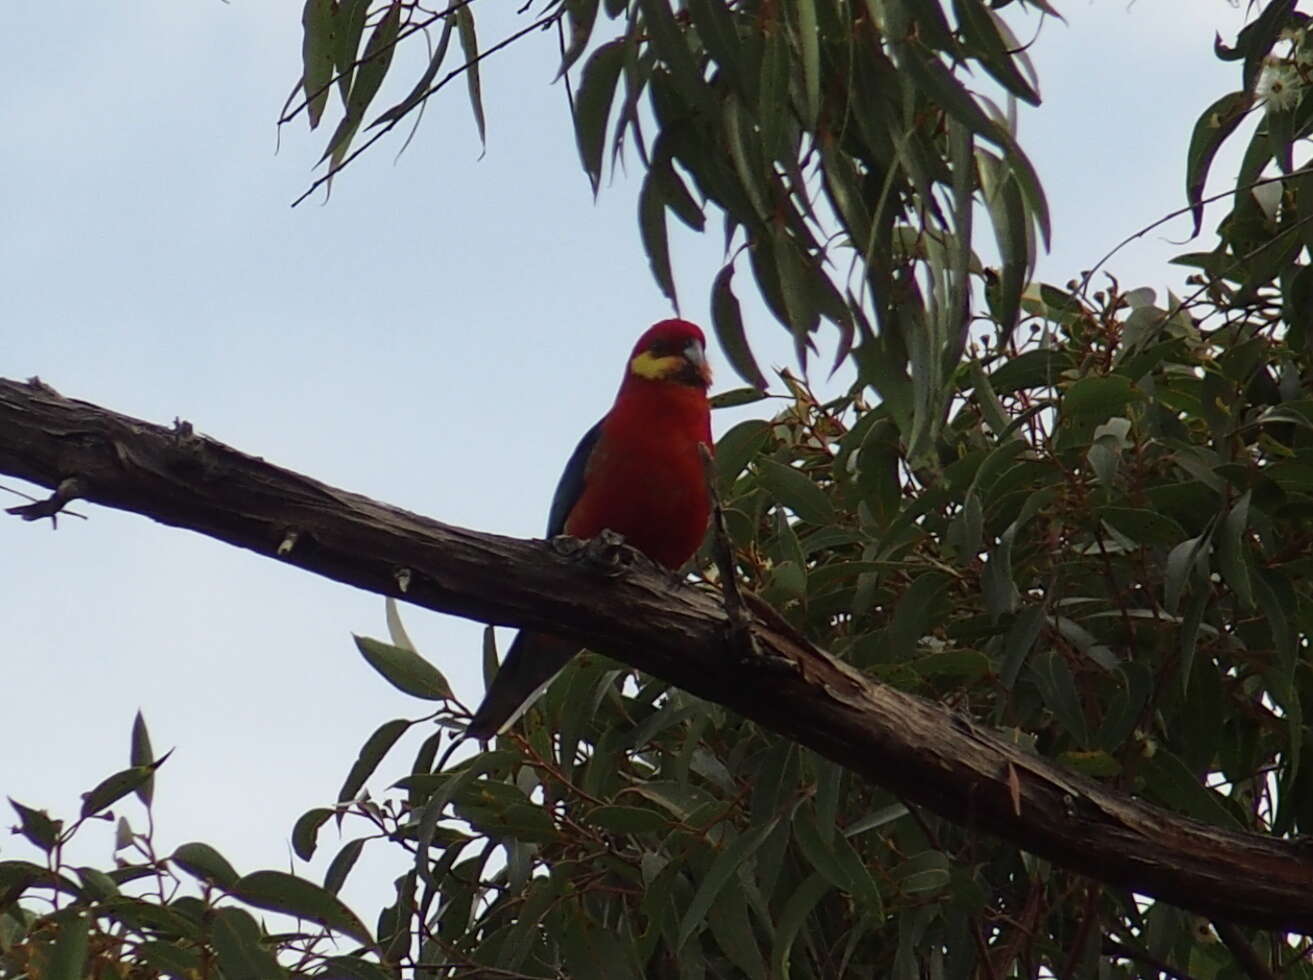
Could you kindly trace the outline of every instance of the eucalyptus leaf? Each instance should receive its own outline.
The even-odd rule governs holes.
[[[238,879],[232,887],[233,893],[244,902],[262,908],[310,920],[367,945],[373,941],[370,932],[351,910],[332,894],[309,881],[280,871],[267,870],[253,872]]]
[[[803,520],[818,525],[829,524],[834,518],[833,507],[828,497],[801,470],[767,459],[760,459],[757,463],[759,476],[763,484],[782,505],[787,507]]]
[[[396,688],[409,695],[426,700],[448,700],[451,696],[450,686],[439,670],[413,650],[405,649],[365,637],[355,636],[357,647],[368,663]]]

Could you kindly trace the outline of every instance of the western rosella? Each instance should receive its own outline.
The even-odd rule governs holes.
[[[698,448],[699,443],[712,447],[707,389],[711,380],[702,330],[688,321],[673,318],[656,323],[641,336],[633,349],[613,408],[584,435],[566,465],[551,506],[547,530],[548,538],[563,534],[589,540],[606,528],[623,536],[627,543],[673,571],[679,569],[700,546],[709,520],[710,502]],[[516,637],[467,730],[469,735],[484,741],[504,729],[577,651],[577,644],[546,634],[522,630]]]

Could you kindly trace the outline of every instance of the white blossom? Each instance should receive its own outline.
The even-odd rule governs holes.
[[[1299,103],[1302,97],[1303,82],[1298,73],[1287,60],[1275,58],[1267,58],[1256,87],[1255,97],[1266,104],[1269,110],[1284,110],[1292,108]]]

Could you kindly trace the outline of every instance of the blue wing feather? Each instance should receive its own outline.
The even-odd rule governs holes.
[[[467,729],[469,736],[482,740],[490,739],[523,712],[527,703],[578,651],[577,645],[546,634],[521,631],[515,638]],[[550,510],[547,533],[548,537],[562,534],[570,513],[584,492],[588,463],[601,434],[602,421],[598,421],[582,438],[568,461],[558,484]]]
[[[550,509],[547,531],[548,538],[562,534],[570,513],[582,495],[585,487],[588,462],[600,436],[603,420],[599,420],[581,439],[568,461],[557,486]]]

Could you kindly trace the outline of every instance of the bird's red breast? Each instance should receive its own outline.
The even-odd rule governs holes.
[[[707,529],[710,501],[698,448],[700,443],[711,447],[710,414],[705,390],[710,377],[704,363],[690,365],[683,351],[695,344],[699,353],[705,341],[700,329],[685,320],[667,320],[651,328],[636,344],[616,401],[601,424],[597,441],[587,462],[583,491],[566,518],[565,533],[587,539],[608,528],[624,536],[628,543],[667,568],[677,569],[695,553]],[[666,348],[673,352],[666,358],[660,354]]]

